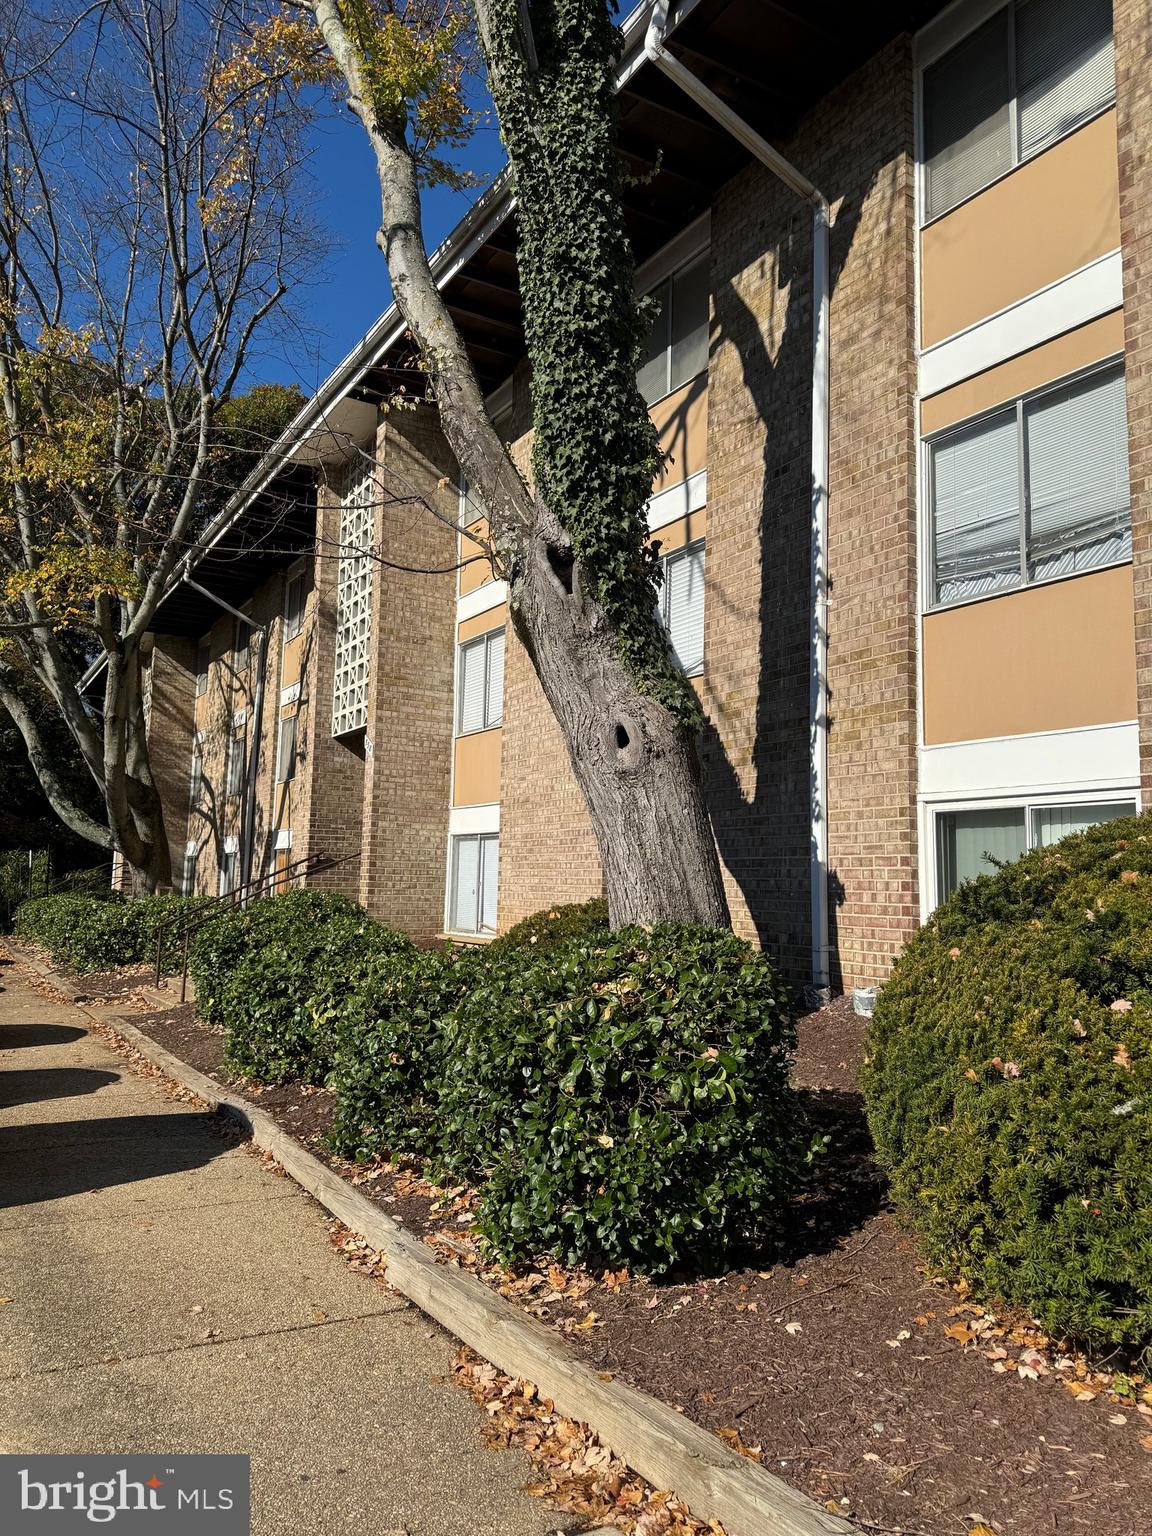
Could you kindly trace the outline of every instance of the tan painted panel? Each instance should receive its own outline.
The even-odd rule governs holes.
[[[494,579],[490,564],[483,558],[474,558],[482,555],[482,551],[468,538],[460,536],[460,559],[472,561],[467,565],[462,567],[459,574],[459,594],[463,596],[490,581]],[[486,538],[488,534],[487,518],[482,517],[467,526],[477,537]]]
[[[453,804],[459,806],[496,803],[500,798],[502,729],[498,727],[458,738],[455,744],[454,789]]]
[[[924,617],[923,631],[924,728],[927,745],[1128,721],[1136,717],[1136,694],[1132,572],[1127,565],[1025,590]]]
[[[305,637],[308,632],[309,610],[306,608],[304,621],[299,634],[283,645],[282,652],[280,686],[282,690],[301,681]]]
[[[653,541],[659,541],[662,553],[668,553],[707,536],[707,508],[703,507],[688,514],[684,517],[654,531],[651,537]]]
[[[669,459],[652,484],[654,493],[680,483],[707,465],[708,375],[703,373],[652,407],[650,414],[657,428],[662,449],[669,455]]]
[[[926,228],[921,234],[921,291],[922,345],[929,346],[1001,310],[1120,246],[1115,112],[1110,110]]]
[[[1124,350],[1124,310],[1118,309],[923,401],[921,407],[921,428],[925,436],[1041,387]]]
[[[491,631],[506,626],[508,617],[507,604],[504,603],[460,623],[457,629],[457,643],[459,644]]]

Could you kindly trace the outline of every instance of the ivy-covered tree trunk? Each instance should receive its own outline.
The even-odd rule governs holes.
[[[604,0],[474,0],[489,76],[514,179],[519,233],[519,271],[532,376],[534,486],[526,487],[492,428],[466,349],[432,277],[421,229],[417,164],[409,145],[405,110],[377,84],[362,34],[346,26],[347,9],[335,0],[311,0],[313,12],[374,150],[382,201],[381,248],[387,260],[395,298],[424,354],[448,443],[485,507],[499,563],[508,579],[511,620],[530,657],[560,727],[597,836],[612,922],[690,921],[726,926],[728,908],[698,767],[699,703],[676,662],[656,610],[657,560],[648,545],[646,507],[659,458],[657,437],[635,379],[646,319],[634,296],[634,266],[623,217],[613,81],[619,38]]]

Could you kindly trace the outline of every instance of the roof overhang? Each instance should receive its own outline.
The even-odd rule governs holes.
[[[710,88],[771,142],[786,141],[806,112],[888,41],[920,26],[945,7],[939,0],[903,0],[899,3],[780,3],[776,0],[681,0],[672,7],[665,42]],[[411,393],[424,377],[402,317],[393,303],[322,384],[202,536],[186,563],[196,565],[203,584],[220,583],[221,596],[250,589],[269,574],[268,553],[248,525],[263,525],[274,506],[292,523],[284,508],[291,497],[308,503],[301,474],[348,456],[374,429],[378,404],[401,391]],[[747,163],[747,152],[647,60],[643,43],[653,4],[645,0],[622,23],[624,43],[618,74],[619,149],[633,174],[624,192],[625,216],[638,268],[708,210],[718,190]],[[487,396],[505,384],[525,353],[518,279],[515,203],[507,170],[481,196],[431,258],[432,269]],[[190,633],[213,622],[205,600],[174,586],[158,611],[153,628]],[[293,516],[300,529],[314,514],[314,507],[300,507]]]

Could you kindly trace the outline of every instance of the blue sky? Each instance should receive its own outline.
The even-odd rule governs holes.
[[[375,244],[380,208],[375,169],[367,140],[360,125],[347,113],[327,114],[314,125],[313,190],[311,213],[328,240],[327,253],[311,284],[294,292],[289,303],[294,332],[288,340],[279,339],[251,358],[246,373],[246,381],[295,383],[309,396],[386,308],[391,296],[385,263]],[[423,199],[426,242],[430,250],[438,245],[484,188],[480,186],[459,194],[442,187],[426,191]],[[504,165],[503,150],[495,127],[481,127],[454,161],[463,167],[490,178]]]

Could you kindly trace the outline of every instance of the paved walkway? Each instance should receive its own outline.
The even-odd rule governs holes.
[[[0,1295],[11,1299],[0,1305],[0,1450],[8,1452],[243,1452],[252,1455],[255,1536],[540,1536],[571,1523],[519,1490],[530,1469],[519,1453],[492,1453],[478,1439],[479,1412],[464,1393],[444,1382],[454,1344],[416,1311],[346,1266],[328,1246],[324,1214],[303,1192],[218,1132],[212,1116],[170,1099],[83,1029],[84,1014],[33,992],[8,964],[0,964]]]

